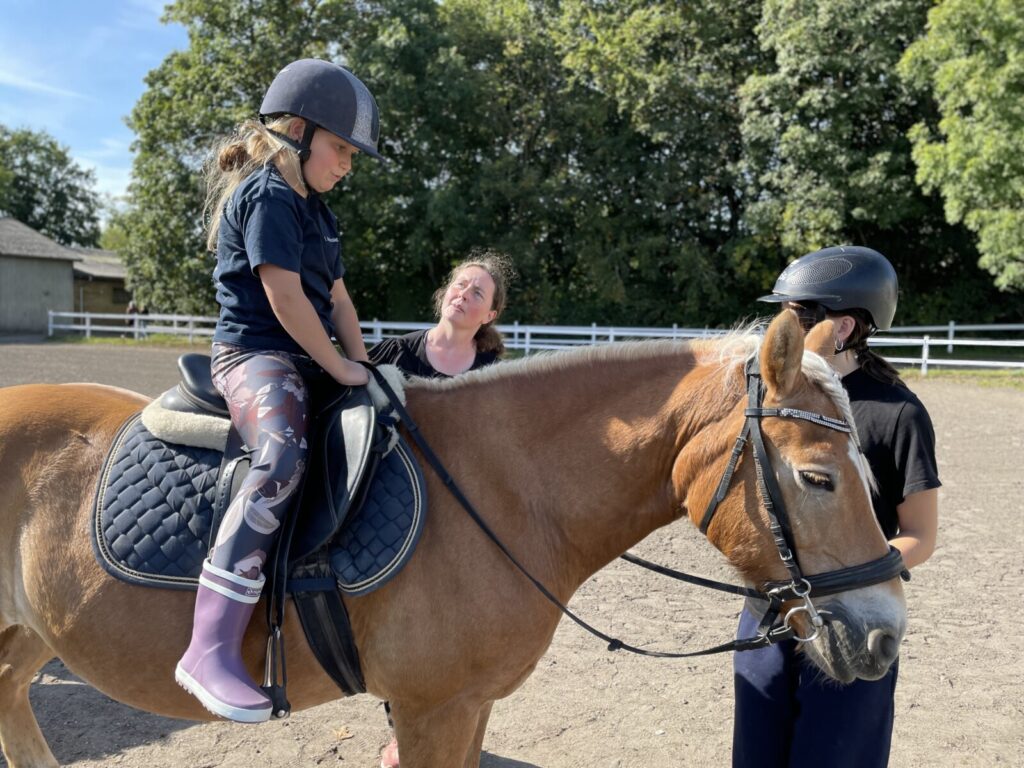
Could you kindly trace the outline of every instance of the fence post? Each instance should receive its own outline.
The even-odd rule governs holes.
[[[928,371],[930,336],[926,334],[923,338],[922,350],[921,371],[922,376],[926,376]]]
[[[597,343],[597,332],[596,330],[597,326],[596,322],[592,322],[591,326],[592,330],[591,339],[591,344],[594,345]]]
[[[531,329],[527,328],[524,332],[524,356],[529,355],[531,348]]]
[[[948,338],[950,341],[954,340],[955,332],[955,321],[951,320],[948,325]],[[947,344],[947,353],[952,354],[953,352],[953,344]]]
[[[672,337],[671,337],[674,341],[677,337],[678,325],[677,323],[673,323],[672,328]]]
[[[190,317],[188,321],[188,325],[187,326],[188,330],[188,334],[189,344],[191,345],[193,342],[194,322],[194,318]]]
[[[140,339],[140,316],[137,312],[132,316],[133,332],[133,337],[136,341]]]
[[[519,344],[519,321],[516,319],[513,323],[513,348],[518,348]]]
[[[53,337],[53,318],[54,314],[53,310],[48,310],[47,315],[48,313],[48,337]]]
[[[85,327],[85,335],[87,339],[91,337],[91,314],[86,314],[85,319],[86,320]]]

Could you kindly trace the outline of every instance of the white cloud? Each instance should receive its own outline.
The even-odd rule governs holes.
[[[80,154],[75,158],[83,168],[91,169],[95,174],[96,182],[95,189],[98,193],[116,198],[120,198],[126,194],[131,175],[131,167],[123,165],[99,163],[92,160],[84,154]]]
[[[0,85],[6,85],[24,91],[80,99],[89,99],[86,95],[47,84],[24,76],[6,69],[0,69]]]
[[[121,159],[129,155],[131,141],[119,138],[106,137],[101,139],[98,147],[88,150],[82,152],[80,156],[94,162],[100,162],[114,158]]]

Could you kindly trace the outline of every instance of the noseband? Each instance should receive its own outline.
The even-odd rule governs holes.
[[[745,370],[749,405],[744,412],[745,418],[725,471],[699,525],[700,531],[706,535],[717,509],[728,493],[739,460],[749,440],[752,449],[758,492],[768,517],[771,534],[781,560],[789,576],[788,580],[765,583],[756,594],[768,601],[769,607],[758,630],[758,636],[769,636],[785,600],[800,600],[801,604],[791,609],[785,614],[776,634],[785,634],[802,643],[816,639],[821,631],[827,611],[818,612],[811,598],[881,583],[906,573],[900,552],[891,546],[886,555],[864,564],[808,576],[803,574],[797,561],[791,522],[766,449],[760,423],[761,419],[772,417],[804,420],[848,435],[856,442],[856,435],[848,422],[812,412],[788,408],[763,408],[765,390],[760,372],[759,360],[756,356],[747,363]],[[797,635],[791,624],[792,617],[801,613],[806,615],[813,629],[807,638]]]

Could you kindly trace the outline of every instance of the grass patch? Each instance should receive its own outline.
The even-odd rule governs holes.
[[[50,342],[55,342],[72,344],[114,346],[147,347],[170,348],[178,347],[189,348],[203,347],[208,349],[211,343],[211,336],[195,336],[193,341],[190,345],[187,336],[171,334],[148,334],[146,338],[137,340],[129,336],[123,337],[116,335],[94,335],[88,338],[82,334],[73,333],[69,334],[56,334],[46,340]]]
[[[975,386],[986,387],[1000,387],[1024,390],[1024,370],[1018,369],[960,369],[941,367],[943,368],[929,368],[928,376],[922,376],[919,368],[900,368],[900,376],[909,383],[916,381],[931,380],[957,381]]]

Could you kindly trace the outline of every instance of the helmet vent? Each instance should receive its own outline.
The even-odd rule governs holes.
[[[841,277],[853,269],[853,264],[844,257],[820,259],[800,266],[790,274],[782,275],[791,284],[814,285],[828,282]]]
[[[355,90],[356,100],[355,120],[352,129],[352,139],[363,144],[376,148],[378,138],[373,132],[373,112],[374,104],[371,94],[363,83],[352,76],[352,84]]]

